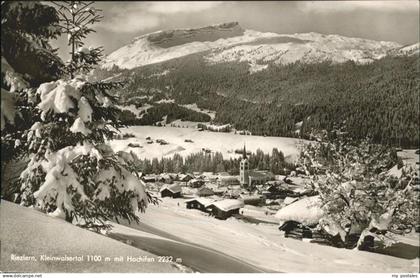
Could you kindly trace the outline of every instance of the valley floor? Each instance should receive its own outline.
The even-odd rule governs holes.
[[[292,160],[297,157],[299,145],[305,141],[296,138],[242,135],[231,133],[203,131],[199,131],[195,128],[187,127],[188,128],[144,126],[130,126],[130,127],[120,129],[122,133],[129,133],[135,135],[135,137],[121,140],[113,140],[109,143],[115,152],[122,151],[133,152],[140,158],[146,158],[150,159],[155,158],[168,157],[178,153],[184,157],[193,153],[201,152],[203,148],[209,149],[213,152],[221,152],[225,159],[234,158],[239,156],[234,150],[243,149],[245,143],[248,151],[255,152],[259,148],[265,153],[271,153],[273,148],[277,148],[284,153],[285,157]],[[146,137],[150,137],[154,141],[161,138],[169,143],[166,145],[161,145],[156,142],[148,145]],[[140,145],[134,148],[127,145],[130,143]],[[189,139],[193,142],[184,142]]]

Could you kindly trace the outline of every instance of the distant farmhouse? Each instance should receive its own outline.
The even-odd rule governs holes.
[[[219,219],[224,220],[235,214],[239,214],[239,210],[244,207],[244,203],[242,200],[234,199],[226,199],[218,201],[213,199],[203,198],[197,198],[186,201],[186,209],[195,209],[200,210],[204,212],[207,212]]]
[[[194,198],[196,199],[192,199],[185,202],[186,204],[186,208],[189,209],[197,209],[206,212],[208,206],[216,201],[216,200],[209,199],[205,198]]]
[[[210,204],[208,207],[212,216],[213,214],[216,218],[224,220],[235,214],[239,214],[239,209],[244,207],[244,203],[242,200],[238,199],[227,199],[219,201]]]
[[[181,198],[181,186],[177,184],[173,184],[175,185],[165,186],[162,189],[161,187],[160,193],[162,198],[166,197],[177,198]]]
[[[215,193],[212,189],[205,187],[200,188],[197,192],[197,195],[201,197],[205,197],[215,195]]]
[[[237,177],[238,176],[232,176],[228,175],[226,176],[220,176],[218,180],[218,185],[224,187],[222,186],[238,185],[241,183]]]
[[[203,179],[195,178],[193,179],[191,179],[188,183],[189,186],[193,188],[198,188],[204,185],[205,183]]]

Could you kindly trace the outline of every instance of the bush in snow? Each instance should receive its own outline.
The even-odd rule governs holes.
[[[328,229],[334,231],[342,236],[343,241],[346,234],[356,231],[361,234],[358,246],[362,243],[365,236],[370,235],[387,244],[393,244],[394,240],[393,234],[410,232],[418,220],[418,193],[413,189],[418,180],[417,171],[405,165],[402,171],[402,175],[398,178],[388,174],[388,170],[399,162],[394,149],[384,146],[372,144],[367,140],[358,141],[350,139],[345,132],[335,130],[328,134],[324,132],[316,135],[317,141],[304,147],[299,162],[301,168],[309,175],[314,176],[311,185],[319,192],[325,214],[324,218],[320,223],[328,223]]]

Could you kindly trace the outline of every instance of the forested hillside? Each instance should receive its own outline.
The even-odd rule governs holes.
[[[350,62],[341,64],[321,63],[308,64],[298,63],[287,65],[270,64],[267,69],[251,74],[247,63],[224,63],[210,64],[204,59],[205,53],[200,53],[162,63],[146,66],[131,70],[120,71],[114,68],[112,73],[96,71],[98,76],[109,76],[119,72],[118,79],[130,80],[129,85],[117,93],[125,99],[150,93],[152,89],[175,100],[179,104],[197,103],[199,107],[216,111],[215,123],[231,123],[238,129],[250,131],[254,134],[280,136],[299,136],[306,138],[313,128],[330,130],[336,124],[345,125],[352,136],[356,138],[372,137],[375,142],[404,147],[417,147],[419,143],[418,128],[419,79],[418,56],[386,57],[370,64],[360,65]]]

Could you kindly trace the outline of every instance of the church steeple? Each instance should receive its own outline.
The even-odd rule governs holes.
[[[246,146],[244,145],[243,152],[241,161],[240,162],[240,184],[245,187],[248,187],[249,185],[249,162],[247,158]]]

